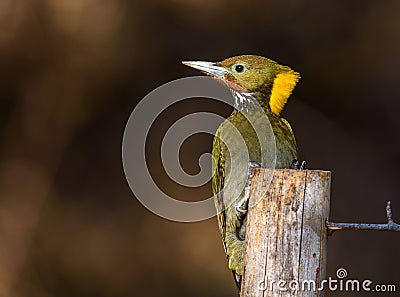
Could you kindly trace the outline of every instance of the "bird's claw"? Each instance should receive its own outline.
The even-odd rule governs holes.
[[[244,197],[235,205],[235,208],[236,214],[239,220],[243,220],[247,213],[248,209],[248,205],[249,197],[248,193],[245,193]]]
[[[265,166],[260,162],[254,161],[250,161],[248,165],[249,169],[259,168],[263,168]]]
[[[235,209],[239,214],[243,214],[242,215],[247,213],[247,209],[242,209],[242,207],[241,209],[242,205],[237,205],[236,204]]]
[[[261,163],[256,161],[250,161],[248,165],[248,174],[246,184],[244,190],[243,198],[238,202],[235,206],[236,213],[239,218],[243,218],[246,214],[248,210],[248,203],[250,196],[251,176],[252,178],[253,169],[258,168],[262,168],[265,166]]]
[[[302,161],[300,165],[299,161],[296,159],[294,159],[291,164],[290,167],[292,169],[304,170],[306,165],[306,161]]]
[[[251,179],[254,173],[254,171],[253,170],[257,168],[264,168],[264,165],[260,162],[254,161],[250,161],[248,164],[248,174],[247,178],[246,187],[250,188],[251,183]]]

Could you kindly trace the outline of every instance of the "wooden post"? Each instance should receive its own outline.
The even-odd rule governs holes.
[[[259,202],[250,208],[247,215],[246,238],[245,266],[241,289],[241,297],[270,296],[323,296],[323,292],[318,290],[321,280],[325,278],[326,265],[327,233],[325,222],[329,214],[330,196],[330,172],[326,171],[306,170],[275,170],[271,183],[267,189],[265,183],[266,178],[271,172],[267,169],[259,169],[254,172],[250,199]],[[260,197],[260,193],[267,191],[265,197]]]

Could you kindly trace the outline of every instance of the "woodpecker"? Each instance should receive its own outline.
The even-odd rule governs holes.
[[[259,141],[252,127],[243,114],[244,110],[248,110],[254,100],[258,101],[268,118],[275,136],[276,148],[276,168],[290,168],[298,166],[298,157],[296,141],[293,131],[288,121],[280,116],[282,110],[300,78],[299,73],[270,59],[254,55],[243,55],[228,58],[220,62],[191,61],[182,63],[205,73],[230,89],[235,100],[233,113],[220,125],[214,137],[212,153],[213,159],[212,169],[213,173],[212,184],[217,212],[218,223],[224,247],[228,260],[228,267],[233,273],[236,284],[240,290],[243,267],[247,205],[249,193],[243,190],[239,197],[234,197],[234,203],[227,203],[233,197],[226,197],[227,193],[221,194],[227,177],[235,168],[228,170],[230,164],[234,163],[234,158],[241,158],[240,148],[229,147],[229,152],[222,139],[229,137],[227,126],[228,122],[232,124],[239,130],[245,141],[248,151],[250,163],[249,169],[262,164]]]

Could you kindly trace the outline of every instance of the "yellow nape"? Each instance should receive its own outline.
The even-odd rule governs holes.
[[[277,75],[274,81],[271,93],[270,100],[269,104],[272,112],[278,116],[279,116],[286,103],[294,88],[300,78],[300,74],[294,71],[291,71],[278,74]]]

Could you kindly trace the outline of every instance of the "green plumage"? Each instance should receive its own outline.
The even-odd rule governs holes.
[[[262,163],[261,152],[259,141],[253,128],[242,113],[247,113],[252,118],[252,101],[257,100],[263,109],[269,120],[275,137],[276,149],[276,168],[289,168],[293,161],[297,159],[297,147],[293,132],[288,122],[280,117],[280,113],[300,77],[298,73],[267,58],[251,55],[246,55],[229,58],[218,63],[206,62],[184,62],[184,64],[200,70],[223,84],[231,90],[235,98],[235,110],[228,119],[223,122],[218,129],[214,138],[212,154],[213,158],[213,176],[212,183],[216,206],[218,213],[218,222],[228,260],[228,266],[233,271],[236,282],[240,286],[240,277],[243,273],[243,264],[246,216],[246,211],[240,213],[236,207],[241,200],[248,198],[242,189],[240,181],[244,173],[231,168],[231,164],[236,164],[242,160],[247,160],[247,151],[238,143],[232,141],[228,149],[223,141],[231,140],[235,137],[232,132],[231,123],[240,132],[248,149],[249,161]],[[229,187],[224,187],[228,176],[230,180]],[[262,122],[257,114],[256,121]]]
[[[218,217],[218,222],[229,263],[229,268],[241,276],[243,272],[243,260],[246,218],[242,219],[238,218],[235,208],[235,204],[243,197],[243,193],[237,198],[233,204],[228,202],[235,198],[225,196],[234,194],[230,191],[224,191],[224,198],[220,192],[224,185],[224,181],[227,176],[235,173],[229,170],[230,164],[238,162],[235,158],[243,158],[243,152],[240,147],[229,147],[230,152],[220,138],[226,139],[231,136],[224,134],[230,131],[226,127],[228,121],[234,125],[241,133],[244,139],[248,149],[250,161],[261,162],[260,144],[252,127],[240,112],[235,111],[218,129],[214,139],[212,152],[213,158],[213,191],[216,198],[216,204],[219,212]],[[287,121],[272,114],[266,110],[267,115],[272,127],[275,136],[277,157],[276,160],[276,168],[289,168],[294,159],[297,159],[297,149],[294,135]]]

